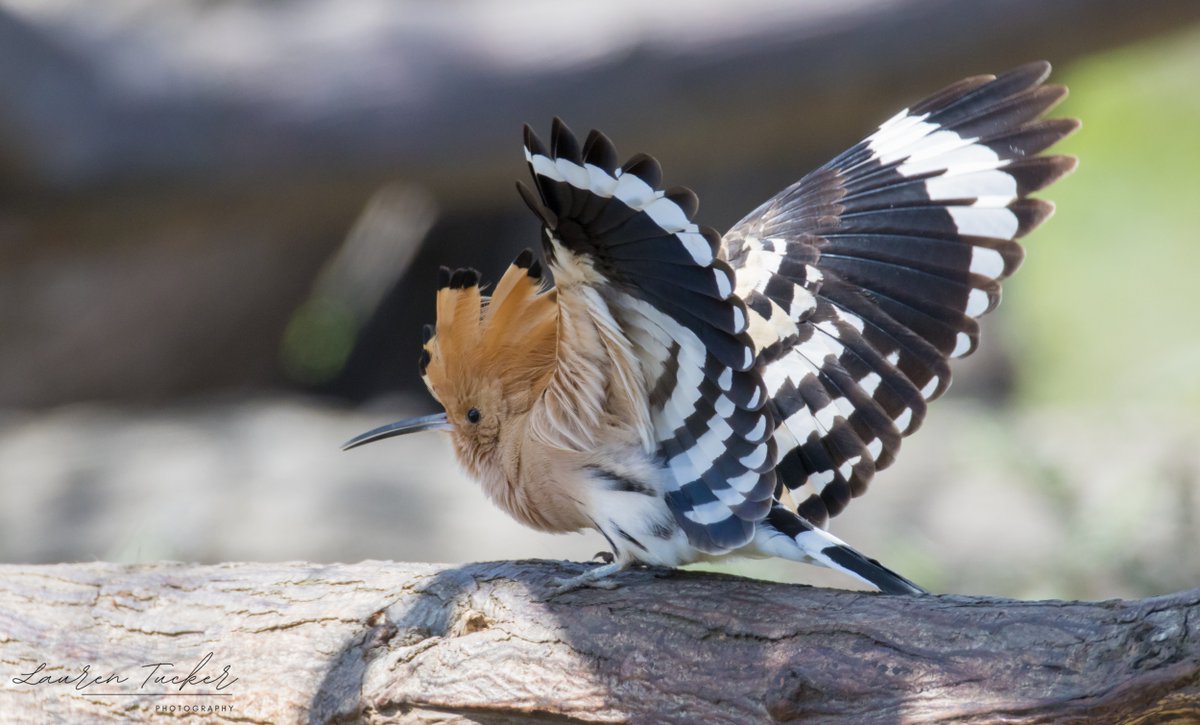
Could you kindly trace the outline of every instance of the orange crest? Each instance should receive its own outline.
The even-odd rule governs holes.
[[[481,386],[499,384],[505,398],[518,407],[528,409],[547,384],[554,370],[557,334],[557,307],[555,291],[541,289],[541,266],[526,249],[506,271],[490,297],[481,295],[478,272],[472,269],[440,270],[436,306],[436,326],[432,331],[426,328],[421,365],[422,376],[429,390],[453,418],[478,392]]]

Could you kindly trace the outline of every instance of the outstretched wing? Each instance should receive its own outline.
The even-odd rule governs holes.
[[[1037,120],[1067,94],[1062,86],[1042,85],[1051,70],[1045,62],[1024,65],[1000,76],[980,76],[962,80],[893,117],[869,137],[760,206],[724,235],[725,252],[738,277],[737,293],[751,310],[751,327],[775,425],[778,495],[818,527],[862,493],[875,471],[890,465],[903,437],[920,426],[927,402],[943,394],[950,382],[949,359],[968,355],[977,347],[978,318],[999,304],[1001,281],[1015,271],[1024,253],[1017,241],[1050,215],[1051,203],[1026,197],[1074,169],[1073,157],[1036,155],[1078,128],[1073,119]]]
[[[526,127],[525,147],[537,194],[518,183],[523,198],[544,223],[544,254],[555,275],[560,313],[558,370],[543,400],[546,419],[567,430],[597,430],[599,421],[573,421],[573,417],[611,415],[625,398],[624,413],[635,418],[650,411],[641,428],[646,449],[662,457],[674,481],[666,499],[693,546],[717,554],[743,545],[753,537],[754,523],[765,516],[773,500],[775,464],[771,420],[764,408],[766,391],[755,369],[757,353],[747,332],[747,309],[734,292],[735,277],[728,264],[718,258],[719,234],[691,222],[699,202],[690,190],[680,187],[660,189],[661,171],[655,159],[639,154],[621,166],[612,143],[594,130],[582,146],[559,119],[554,120],[549,149]],[[596,370],[614,371],[609,381]]]

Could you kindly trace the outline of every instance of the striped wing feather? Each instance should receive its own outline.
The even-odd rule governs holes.
[[[699,205],[693,192],[681,187],[661,189],[661,171],[655,159],[638,154],[621,166],[611,141],[594,130],[581,145],[560,120],[554,120],[549,148],[527,127],[525,145],[535,191],[518,184],[523,199],[544,222],[544,254],[556,277],[559,307],[585,301],[597,319],[612,319],[635,357],[650,409],[650,452],[660,456],[674,481],[666,499],[694,547],[715,554],[744,546],[754,535],[755,523],[766,516],[773,502],[775,457],[772,419],[766,408],[766,391],[756,369],[758,354],[748,331],[750,315],[735,291],[735,272],[719,256],[720,235],[691,221]],[[572,335],[571,325],[562,325],[560,335]],[[569,349],[573,341],[560,339],[560,349]]]
[[[1079,127],[1073,119],[1040,120],[1067,93],[1063,87],[1043,84],[1051,69],[1047,63],[1030,63],[997,77],[981,76],[962,80],[893,117],[867,138],[760,206],[723,236],[724,253],[738,277],[737,293],[747,304],[775,431],[778,498],[791,503],[806,520],[820,527],[864,490],[875,472],[893,461],[902,438],[920,426],[927,402],[943,394],[950,382],[949,359],[969,355],[978,346],[978,317],[992,310],[1000,300],[1000,282],[1015,271],[1024,254],[1018,241],[1053,211],[1050,203],[1027,197],[1075,168],[1072,157],[1037,155]]]

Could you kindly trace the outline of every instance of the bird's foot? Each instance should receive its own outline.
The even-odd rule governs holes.
[[[599,551],[592,557],[592,561],[596,561],[598,560],[604,564],[611,564],[615,559],[615,555],[609,551]]]
[[[608,563],[595,567],[578,576],[567,578],[556,578],[552,580],[553,586],[549,592],[548,597],[555,597],[585,587],[611,590],[618,588],[620,584],[609,577],[625,568],[625,564],[617,561],[609,561]]]

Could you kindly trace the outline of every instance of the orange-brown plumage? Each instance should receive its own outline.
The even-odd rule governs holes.
[[[527,408],[545,387],[554,371],[558,314],[555,290],[542,290],[539,277],[531,275],[528,270],[514,263],[507,271],[490,297],[483,296],[475,282],[459,287],[452,282],[437,292],[437,323],[434,334],[423,346],[429,357],[424,372],[424,381],[431,392],[446,409],[451,418],[464,416],[472,405],[472,394],[483,380],[497,381],[513,407]]]
[[[423,378],[431,393],[445,408],[457,457],[471,474],[480,480],[486,493],[513,517],[532,527],[549,531],[574,531],[588,524],[568,491],[553,485],[573,466],[527,433],[534,407],[558,369],[558,291],[542,289],[539,266],[527,252],[517,259],[502,277],[491,296],[482,295],[474,270],[444,271],[437,295],[437,325],[424,347]]]

